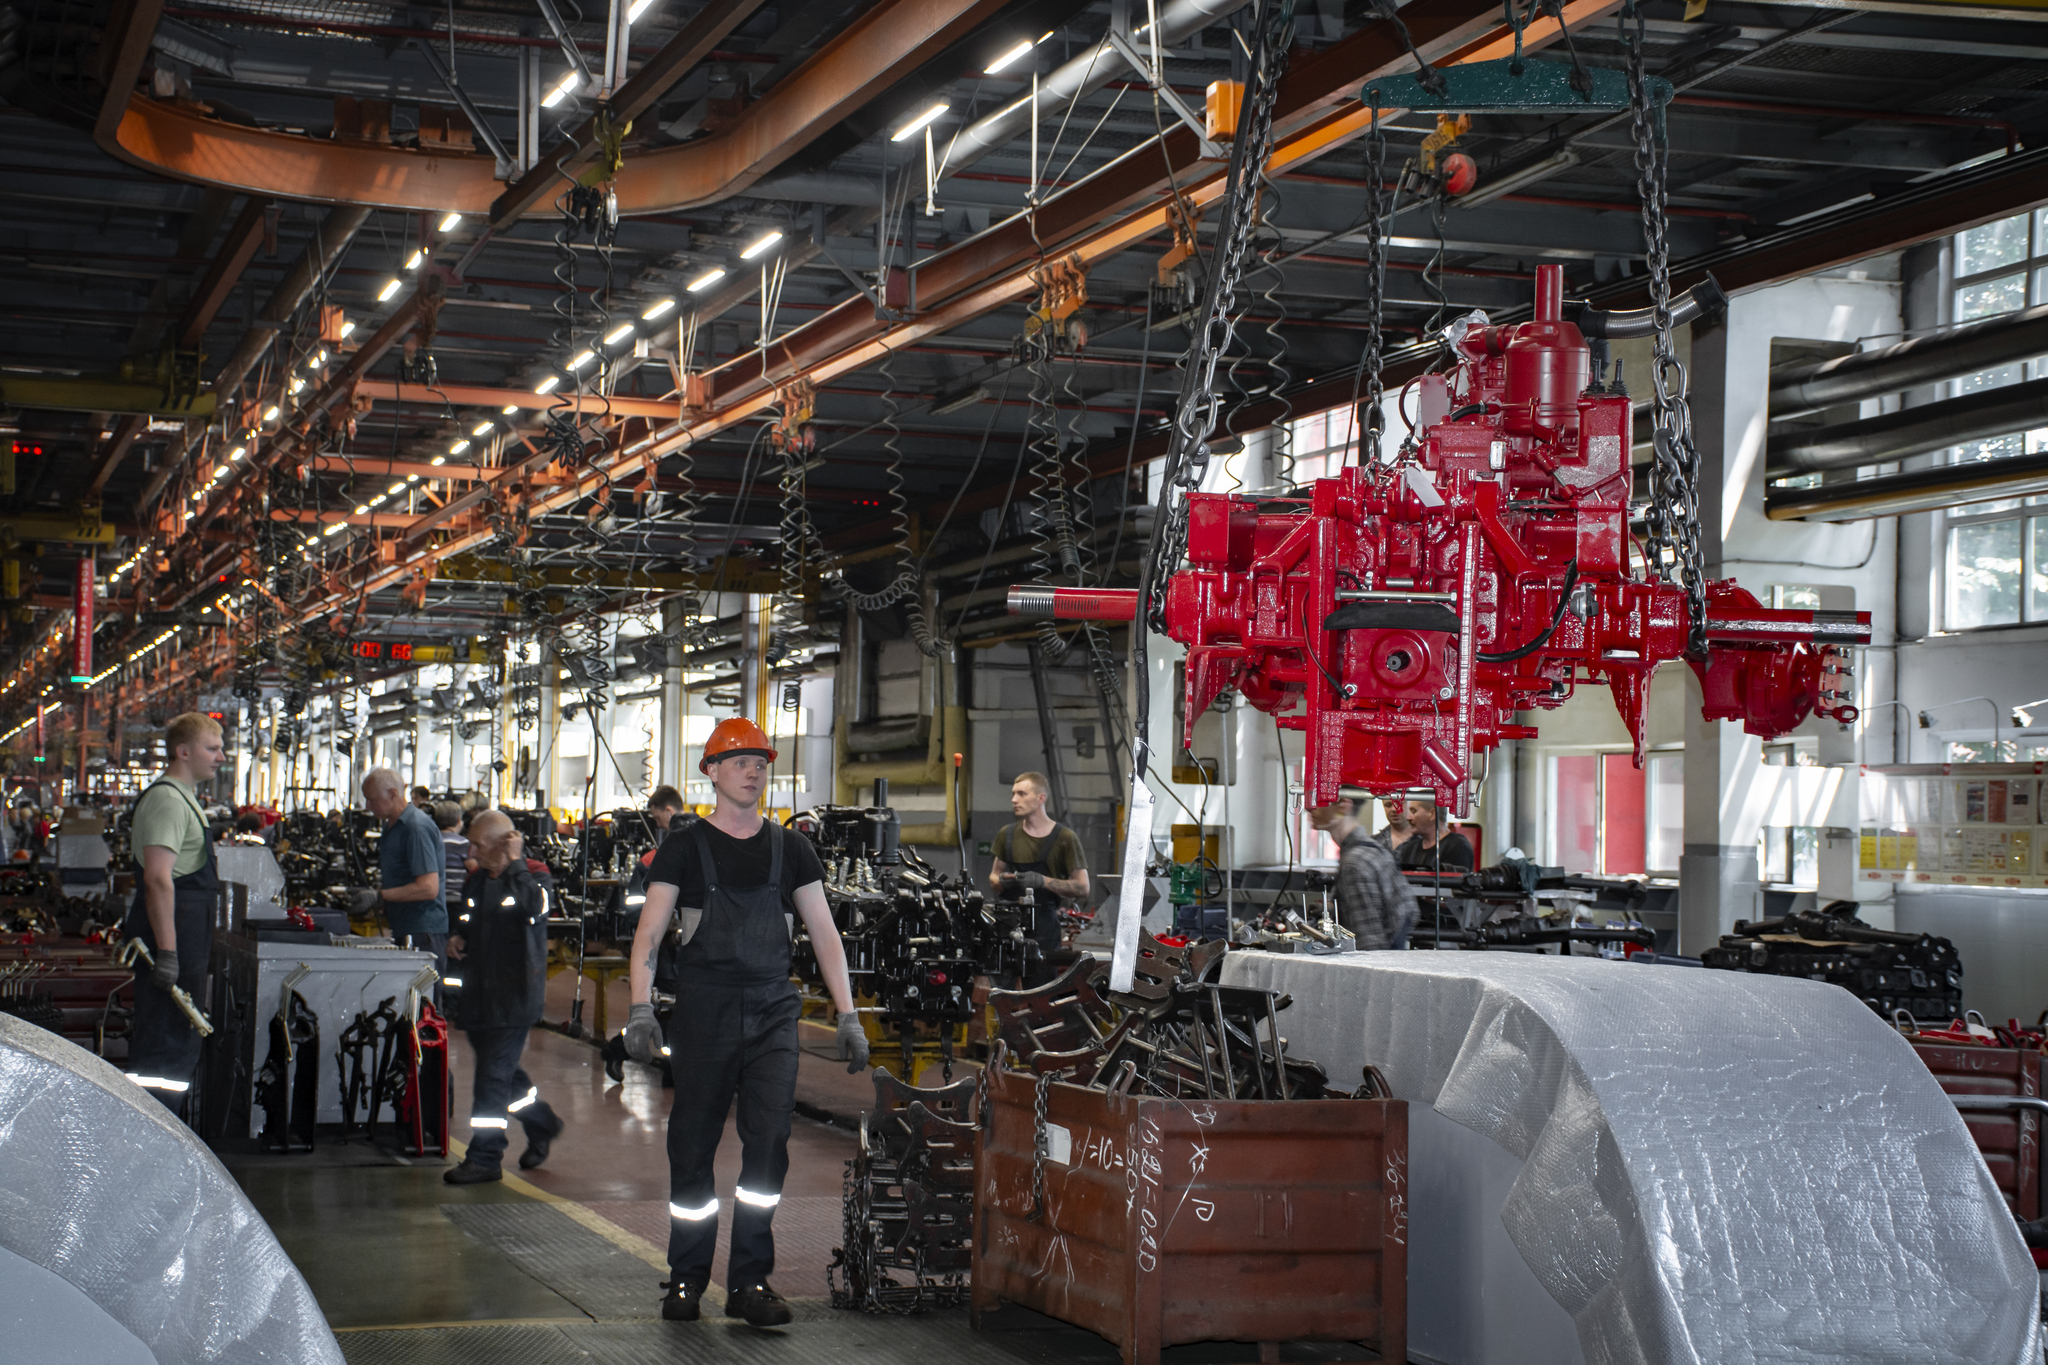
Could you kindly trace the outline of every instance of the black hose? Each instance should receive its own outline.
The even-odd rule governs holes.
[[[1488,663],[1505,663],[1519,660],[1541,649],[1550,640],[1561,624],[1577,580],[1576,558],[1567,565],[1564,583],[1556,609],[1549,624],[1535,639],[1515,649],[1499,653],[1476,652],[1475,657],[1478,661]]]

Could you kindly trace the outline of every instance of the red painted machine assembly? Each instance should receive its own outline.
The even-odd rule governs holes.
[[[1515,713],[1560,706],[1582,685],[1608,686],[1642,760],[1645,704],[1656,668],[1685,657],[1690,617],[1685,586],[1654,574],[1630,532],[1632,412],[1628,394],[1591,373],[1589,348],[1578,327],[1562,319],[1562,268],[1538,267],[1534,320],[1507,326],[1466,323],[1453,371],[1420,378],[1417,430],[1394,461],[1315,481],[1305,499],[1197,493],[1187,495],[1186,567],[1171,576],[1163,608],[1166,634],[1187,646],[1184,747],[1196,719],[1225,688],[1308,737],[1305,783],[1311,804],[1328,804],[1346,783],[1381,792],[1428,787],[1458,815],[1467,812],[1475,758],[1506,740],[1536,735]],[[1814,714],[1852,722],[1849,647],[1869,642],[1869,613],[1767,609],[1731,579],[1705,583],[1706,653],[1687,659],[1701,683],[1707,719],[1740,720],[1750,734],[1780,736]],[[1129,621],[1136,615],[1137,591],[1020,586],[1009,593],[1012,612],[1068,619]]]

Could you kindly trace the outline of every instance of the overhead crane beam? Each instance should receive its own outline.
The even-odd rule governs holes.
[[[499,411],[508,406],[531,411],[573,410],[579,413],[594,413],[673,420],[679,416],[679,404],[676,400],[614,395],[608,398],[594,394],[538,394],[529,389],[512,389],[472,385],[444,384],[431,388],[390,379],[363,378],[355,386],[356,395],[378,401],[429,403],[442,406],[488,408]]]
[[[942,305],[903,322],[878,322],[864,300],[835,308],[776,344],[768,368],[728,365],[706,411],[621,447],[603,467],[582,471],[573,483],[541,492],[527,506],[535,513],[567,506],[642,469],[654,460],[767,411],[778,401],[769,381],[797,373],[821,383],[1027,296],[1036,288],[1031,273],[1041,257],[1027,227],[993,229],[926,263],[938,267]],[[1203,164],[1195,134],[1177,124],[1160,144],[1148,142],[1044,203],[1036,214],[1047,253],[1079,255],[1084,266],[1116,254],[1166,229],[1175,208],[1159,197],[1178,183],[1181,197],[1198,206],[1222,195],[1226,173],[1220,163]],[[1368,25],[1298,66],[1283,84],[1274,123],[1281,129],[1268,165],[1275,173],[1300,166],[1364,134],[1372,117],[1352,96],[1363,80],[1403,69],[1413,61],[1394,24],[1381,20]],[[1417,50],[1450,62],[1489,60],[1511,51],[1513,38],[1491,0],[1416,0],[1400,12]],[[425,561],[480,547],[492,534],[483,528],[459,531],[436,546],[418,542],[487,495],[478,488],[422,519],[403,534],[399,564],[368,567],[351,575],[344,591],[324,593],[305,609],[306,620],[332,610],[350,597],[392,586]],[[1577,27],[1617,8],[1618,0],[1578,0],[1563,7],[1566,25]],[[920,287],[919,306],[933,296]]]

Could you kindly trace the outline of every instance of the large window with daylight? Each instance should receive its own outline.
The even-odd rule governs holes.
[[[2048,620],[2048,496],[1968,504],[1947,511],[1942,623],[1947,630],[1967,630]],[[2041,208],[1966,230],[1954,238],[1953,320],[1959,325],[2048,302],[2048,208]],[[2048,426],[1964,443],[1946,452],[1950,463],[2000,459],[2048,450]],[[2048,356],[1987,369],[1946,382],[1944,397],[1954,397],[2048,377]]]

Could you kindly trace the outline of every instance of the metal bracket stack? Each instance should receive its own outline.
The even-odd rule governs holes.
[[[875,1313],[907,1314],[962,1304],[967,1299],[974,1175],[972,1108],[980,1083],[970,1078],[939,1089],[921,1089],[898,1080],[884,1067],[873,1071],[876,1100],[873,1116],[863,1116],[857,1157],[847,1163],[844,1186],[844,1240],[826,1271],[833,1307]]]

